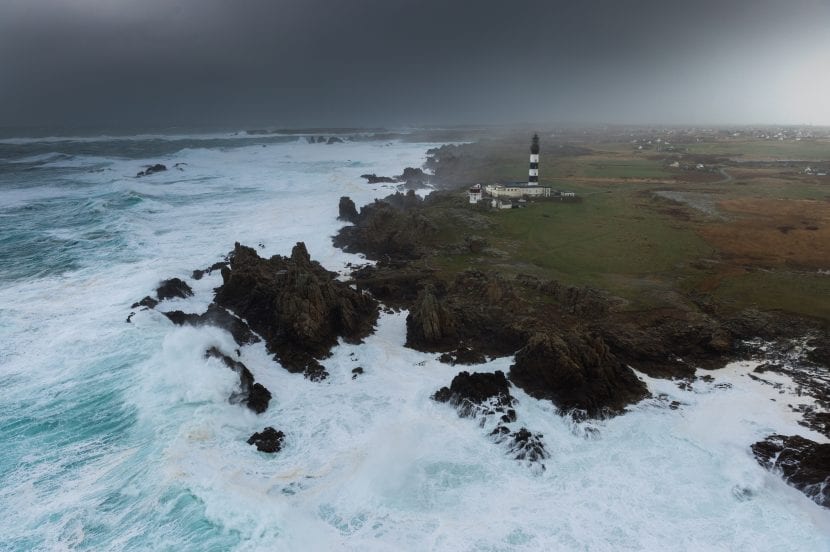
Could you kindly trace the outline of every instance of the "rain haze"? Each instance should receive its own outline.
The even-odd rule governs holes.
[[[525,121],[666,124],[830,124],[830,106],[823,95],[830,85],[830,3],[825,0],[660,2],[656,1],[520,2],[419,2],[399,0],[322,1],[124,0],[7,0],[0,5],[0,126],[101,126],[116,127],[192,125],[377,126],[521,122]]]

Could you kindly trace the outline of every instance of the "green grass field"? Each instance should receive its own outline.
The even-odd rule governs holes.
[[[652,189],[686,191],[716,206],[720,200],[753,198],[830,200],[830,181],[803,177],[795,168],[729,168],[741,174],[726,182],[718,172],[708,176],[665,168],[664,162],[630,151],[630,144],[601,144],[590,154],[542,158],[541,181],[559,189],[577,192],[583,200],[578,203],[536,201],[523,209],[488,211],[473,210],[460,195],[446,200],[436,216],[442,243],[456,243],[455,248],[444,249],[428,262],[448,277],[467,268],[493,269],[508,277],[523,272],[573,285],[590,285],[627,299],[631,309],[676,305],[693,293],[708,293],[726,308],[780,310],[830,320],[830,277],[786,265],[764,270],[732,264],[726,254],[702,238],[701,229],[724,220],[688,206],[653,197]],[[830,158],[830,142],[726,141],[690,145],[696,152],[761,159]],[[524,180],[527,170],[525,149],[489,143],[482,151],[474,150],[458,173],[471,181]],[[488,239],[490,250],[477,254],[464,252],[463,237],[476,234]],[[746,215],[726,213],[727,219]]]

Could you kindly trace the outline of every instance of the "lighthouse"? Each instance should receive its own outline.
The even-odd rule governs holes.
[[[528,185],[531,186],[538,186],[539,149],[539,139],[538,134],[534,134],[532,140],[530,151],[530,159]]]

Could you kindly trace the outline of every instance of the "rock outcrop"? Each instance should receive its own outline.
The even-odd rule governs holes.
[[[397,176],[397,180],[404,183],[404,186],[408,189],[417,189],[425,187],[430,177],[420,168],[406,167],[401,175]]]
[[[257,343],[261,339],[254,334],[246,323],[213,302],[208,308],[206,312],[200,315],[189,313],[185,313],[179,310],[162,313],[176,325],[189,325],[198,327],[206,325],[215,326],[229,331],[237,344],[242,345]]]
[[[340,338],[349,343],[358,343],[373,331],[379,312],[377,302],[372,298],[335,279],[335,274],[326,270],[318,263],[311,260],[304,244],[300,242],[294,247],[290,258],[275,255],[269,259],[260,258],[254,249],[237,244],[230,256],[230,266],[222,269],[223,284],[217,289],[215,302],[246,320],[252,329],[264,338],[268,349],[285,368],[292,372],[304,373],[312,379],[320,379],[327,374],[317,360],[327,357]]]
[[[187,283],[178,278],[172,278],[167,280],[162,281],[156,291],[159,301],[161,301],[172,298],[185,298],[193,295],[193,291]]]
[[[217,347],[212,347],[204,354],[208,358],[216,358],[220,360],[229,368],[233,370],[238,374],[240,382],[240,391],[231,395],[230,400],[233,403],[242,403],[258,414],[264,412],[267,408],[272,396],[269,390],[260,384],[255,382],[253,375],[247,367],[241,362],[235,360],[224,354]]]
[[[145,307],[149,309],[155,308],[159,302],[159,301],[149,296],[145,296],[144,298],[139,301],[132,304],[130,308],[135,309],[141,307]]]
[[[150,175],[155,173],[162,172],[167,170],[166,166],[162,164],[156,164],[149,166],[144,170],[137,173],[136,178]]]
[[[432,396],[433,400],[454,405],[461,417],[473,417],[477,415],[490,415],[500,412],[505,418],[504,422],[515,421],[516,414],[512,407],[515,401],[509,392],[510,385],[504,373],[500,370],[493,373],[471,373],[464,371],[454,377],[449,387],[443,387]]]
[[[422,201],[417,195],[413,194],[397,194],[363,207],[354,225],[342,228],[334,238],[334,244],[348,252],[355,253],[362,253],[368,258],[374,260],[407,260],[420,258],[430,246],[437,230],[429,220],[411,207],[418,204]]]
[[[208,275],[217,270],[221,270],[221,268],[227,266],[228,262],[226,261],[220,261],[215,263],[209,267],[205,269],[197,269],[192,272],[192,278],[195,280],[200,280],[204,275]]]
[[[830,509],[830,443],[824,443],[820,444],[800,436],[785,436],[776,434],[752,445],[753,452],[760,463],[769,469],[779,470],[787,483],[800,490],[817,503]]]
[[[396,183],[399,181],[395,178],[383,176],[378,176],[373,173],[371,174],[364,174],[360,177],[366,179],[368,184],[389,183]]]
[[[337,219],[353,223],[357,222],[359,215],[354,202],[347,196],[340,197],[339,206],[339,215]]]
[[[596,417],[621,413],[626,406],[638,402],[649,395],[645,384],[637,378],[633,371],[618,360],[600,337],[571,331],[561,336],[549,333],[541,333],[533,336],[525,347],[517,352],[515,362],[510,369],[510,381],[536,398],[550,400],[563,411],[584,411],[587,416]]]
[[[248,444],[256,446],[257,450],[267,453],[275,453],[281,450],[285,436],[283,432],[275,429],[269,426],[265,428],[260,432],[253,433],[247,441]]]
[[[431,286],[427,286],[419,295],[406,318],[407,332],[406,346],[419,350],[432,351],[439,351],[454,348],[458,343],[458,324],[454,316],[443,302],[437,299],[435,289]]]

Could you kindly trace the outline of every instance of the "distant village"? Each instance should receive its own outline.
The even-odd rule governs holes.
[[[479,204],[483,202],[489,202],[489,207],[497,209],[509,209],[525,207],[530,200],[543,199],[565,201],[577,201],[577,195],[573,192],[555,190],[548,186],[540,185],[538,180],[539,174],[539,161],[540,149],[538,135],[534,134],[531,145],[528,181],[500,182],[486,185],[476,184],[469,188],[468,193],[469,204]]]

